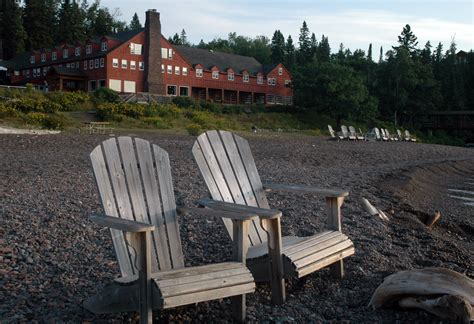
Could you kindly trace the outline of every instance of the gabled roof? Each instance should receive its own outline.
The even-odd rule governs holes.
[[[220,71],[225,71],[229,68],[231,68],[237,73],[242,73],[242,71],[247,70],[250,74],[255,75],[259,72],[263,72],[262,64],[252,57],[244,56],[209,50],[191,47],[174,45],[173,47],[191,64],[194,66],[200,64],[204,67],[209,70],[214,66],[218,67]]]
[[[140,28],[142,29],[130,30],[129,30],[117,33],[106,35],[106,37],[118,40],[121,42],[125,42],[127,41],[139,33],[145,30],[145,28]]]
[[[277,64],[267,64],[263,66],[263,70],[265,74],[267,74],[277,67],[279,65]]]

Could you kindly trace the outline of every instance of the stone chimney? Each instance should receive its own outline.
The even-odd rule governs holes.
[[[161,53],[161,30],[160,15],[155,9],[151,9],[146,12],[145,33],[145,42],[146,42],[144,50],[145,60],[145,91],[154,94],[159,94],[163,95],[165,94],[163,82],[163,78],[161,72],[161,64],[162,60]]]

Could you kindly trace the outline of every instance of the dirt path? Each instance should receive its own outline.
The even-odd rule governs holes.
[[[305,280],[288,282],[288,302],[279,308],[271,305],[268,286],[259,285],[257,292],[248,297],[248,319],[261,321],[280,320],[312,321],[347,320],[356,322],[435,321],[435,317],[419,311],[386,310],[374,312],[366,307],[372,293],[385,276],[399,270],[432,266],[442,266],[474,276],[470,258],[473,249],[474,208],[448,197],[447,188],[461,183],[465,178],[474,177],[474,149],[407,143],[336,143],[321,138],[281,135],[256,136],[247,134],[263,182],[309,184],[347,189],[352,192],[343,207],[343,231],[354,241],[357,253],[346,261],[347,276],[341,281],[333,279],[323,270],[309,276]],[[86,217],[90,212],[100,210],[99,201],[88,158],[90,151],[107,136],[64,133],[59,135],[0,135],[0,320],[34,319],[44,321],[53,319],[63,321],[129,320],[132,314],[93,315],[82,308],[82,301],[119,274],[108,230],[94,226]],[[159,145],[170,153],[177,205],[192,205],[198,198],[208,196],[191,154],[194,137],[182,135],[156,134],[148,132],[141,135]],[[188,216],[179,220],[187,266],[231,259],[231,247],[224,228],[219,221],[213,222]],[[283,211],[282,225],[284,234],[306,236],[322,229],[325,221],[323,199],[311,196],[270,194],[270,206]],[[215,321],[229,318],[230,301],[224,300],[182,307],[156,314],[161,321],[180,320]],[[369,215],[361,208],[360,197],[365,197],[378,207],[388,211],[392,221],[385,223]],[[419,212],[431,213],[439,209],[444,216],[430,232],[418,221]]]

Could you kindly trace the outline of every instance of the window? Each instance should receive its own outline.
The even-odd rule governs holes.
[[[89,91],[93,91],[96,90],[97,86],[96,86],[97,84],[95,80],[91,80],[90,82],[89,80]]]
[[[94,60],[89,60],[89,69],[93,69],[94,67]]]
[[[80,56],[81,52],[81,48],[80,47],[76,47],[75,50],[75,56]]]
[[[167,48],[161,48],[161,53],[162,59],[168,59],[168,53]]]
[[[175,73],[176,75],[180,75],[180,67],[179,66],[175,66]]]
[[[219,79],[219,71],[212,71],[212,78],[215,79]]]
[[[86,61],[88,60],[84,61],[84,70],[87,70],[88,65],[88,61]]]
[[[45,62],[46,60],[46,54],[44,53],[42,54],[41,55],[41,62]]]
[[[33,64],[35,63],[35,56],[33,55],[31,56],[30,57],[30,63]]]
[[[52,52],[52,59],[53,61],[57,59],[57,52],[53,51],[55,52]]]
[[[130,62],[130,69],[132,70],[136,70],[136,61],[132,60]]]
[[[121,61],[121,65],[122,69],[127,69],[128,63],[128,61],[123,59]]]
[[[71,66],[70,62],[69,64],[68,62],[66,65],[67,68],[70,68]]]
[[[107,82],[103,79],[101,80],[99,80],[99,88],[101,88],[105,87],[106,83]]]
[[[165,65],[163,64],[161,64],[161,73],[165,73]]]
[[[30,76],[30,70],[26,70],[26,75],[28,79]]]
[[[263,84],[263,76],[259,75],[257,77],[257,84]]]
[[[249,74],[243,74],[243,82],[249,82]]]
[[[283,75],[283,69],[284,68],[280,67],[278,69],[278,75],[281,75],[279,76]]]
[[[196,70],[196,77],[203,77],[203,69],[199,68],[197,69]]]
[[[33,74],[32,72],[33,77],[36,77],[36,69],[33,69]]]
[[[180,87],[179,92],[180,92],[179,95],[182,96],[189,96],[189,88],[187,87]]]
[[[119,63],[117,58],[113,58],[112,63],[113,63],[113,67],[116,68],[118,67]]]
[[[64,49],[63,52],[63,58],[68,58],[68,49]]]
[[[100,67],[104,67],[105,65],[105,59],[104,58],[100,58]]]
[[[140,62],[139,63],[139,70],[143,71],[144,69],[144,62],[142,61]]]
[[[43,74],[45,77],[48,71],[48,67],[43,67]]]
[[[99,60],[97,57],[95,60],[95,67],[96,69],[99,68]]]
[[[130,53],[136,55],[141,55],[142,53],[142,44],[140,44],[130,43]]]
[[[235,77],[233,72],[228,72],[228,80],[230,81],[234,81],[234,79]]]
[[[186,67],[182,67],[182,74],[183,76],[187,76],[188,74],[188,68]]]
[[[168,85],[167,88],[167,95],[174,96],[178,95],[177,94],[177,86],[175,85]]]
[[[168,74],[172,74],[172,67],[173,66],[169,65],[167,67],[167,72]]]
[[[289,85],[291,82],[291,80],[285,80],[284,83],[285,85]]]
[[[274,78],[268,78],[267,83],[268,85],[275,86],[276,84],[276,79]]]
[[[91,54],[92,52],[92,45],[88,44],[87,46],[86,44],[86,54]]]
[[[107,51],[107,42],[105,41],[104,40],[101,44],[101,51]]]
[[[75,65],[75,66],[78,70],[79,66],[79,62],[76,62]]]
[[[168,59],[172,59],[173,57],[173,51],[170,47],[170,49],[168,49]]]

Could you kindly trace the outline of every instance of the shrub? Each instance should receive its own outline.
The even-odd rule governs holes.
[[[160,117],[159,116],[156,116],[152,117],[144,117],[143,120],[146,124],[149,124],[154,126],[159,129],[166,129],[170,128],[170,127],[169,123],[164,120]]]
[[[221,113],[223,109],[222,110],[222,106],[209,101],[200,101],[199,104],[202,110],[204,110],[216,113]]]
[[[54,114],[49,114],[38,112],[30,112],[24,116],[25,121],[29,124],[41,126],[42,128],[53,129],[57,130],[58,129],[63,129],[65,125],[65,120],[62,116]]]
[[[52,113],[60,110],[61,106],[58,104],[43,98],[35,99],[27,97],[22,98],[16,98],[9,101],[7,105],[11,108],[24,113],[33,112],[41,112]]]
[[[93,99],[96,104],[109,103],[117,103],[119,100],[119,96],[117,92],[111,89],[107,88],[101,88],[97,90],[96,90],[93,95]]]
[[[46,96],[49,100],[59,105],[60,107],[59,111],[70,111],[78,108],[78,105],[83,103],[89,101],[90,99],[89,95],[83,92],[64,92],[57,91],[53,92],[49,92]]]
[[[19,116],[20,112],[14,109],[8,105],[0,102],[0,118],[12,117],[16,117]]]
[[[174,97],[172,101],[175,105],[181,108],[189,108],[196,107],[196,102],[190,97],[178,96],[180,97]]]
[[[115,120],[120,121],[121,118],[117,115],[122,115],[138,119],[139,118],[145,116],[145,106],[140,104],[128,104],[124,103],[120,104],[114,103],[104,103],[96,107],[97,115],[104,120]]]
[[[203,130],[200,125],[196,124],[191,124],[186,128],[189,135],[196,136],[200,135],[203,131]]]

